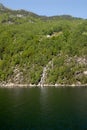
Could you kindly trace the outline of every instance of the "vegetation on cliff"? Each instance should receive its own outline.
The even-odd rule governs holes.
[[[64,15],[65,16],[57,16],[51,17],[39,16],[33,13],[22,10],[15,11],[13,10],[8,9],[1,5],[0,6],[0,82],[24,84],[26,83],[29,84],[36,84],[41,83],[42,78],[44,78],[44,84],[87,84],[87,20]],[[43,72],[45,68],[45,74],[43,74],[44,72]],[[46,76],[45,78],[43,77]]]

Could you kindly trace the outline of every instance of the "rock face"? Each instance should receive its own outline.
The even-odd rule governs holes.
[[[87,58],[85,57],[81,57],[77,58],[77,63],[81,64],[82,65],[87,65]]]
[[[87,75],[87,71],[84,71],[83,74],[86,75]]]
[[[8,83],[11,83],[22,84],[23,82],[24,77],[23,79],[23,73],[19,71],[21,70],[17,67],[19,66],[16,66],[14,69],[13,74],[9,80],[8,79]]]

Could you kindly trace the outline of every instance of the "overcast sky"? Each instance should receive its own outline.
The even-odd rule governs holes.
[[[77,17],[87,18],[87,0],[0,0],[0,3],[4,4],[7,7],[13,9],[23,9],[36,13],[36,14],[49,16],[58,15],[66,14],[71,15]]]

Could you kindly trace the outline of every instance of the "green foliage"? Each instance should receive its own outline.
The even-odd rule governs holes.
[[[43,68],[49,63],[49,61],[53,60],[53,67],[52,67],[48,70],[47,75],[46,83],[50,83],[55,84],[55,83],[68,84],[76,83],[77,79],[75,73],[78,69],[79,71],[79,66],[77,61],[78,57],[82,57],[84,59],[87,55],[87,20],[80,19],[76,19],[72,17],[68,16],[53,17],[49,18],[45,17],[41,17],[32,13],[28,13],[28,12],[22,10],[17,12],[18,11],[12,11],[7,9],[3,11],[0,15],[0,81],[8,81],[10,76],[10,78],[15,76],[14,75],[14,68],[17,66],[23,74],[24,78],[23,82],[28,83],[36,84],[40,81],[42,72],[43,72]],[[78,78],[83,84],[86,83],[87,79],[85,75],[81,74],[81,78]],[[80,70],[82,71],[86,69],[87,67],[85,63],[85,67],[81,66],[80,65]],[[73,59],[69,63],[70,58]],[[76,55],[77,59],[74,59]]]

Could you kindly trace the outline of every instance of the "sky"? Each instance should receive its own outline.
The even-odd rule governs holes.
[[[0,0],[0,4],[1,3],[5,6],[11,9],[17,9],[15,10],[22,9],[27,10],[37,14],[40,15],[50,16],[59,15],[71,15],[75,17],[87,18],[87,0]]]

